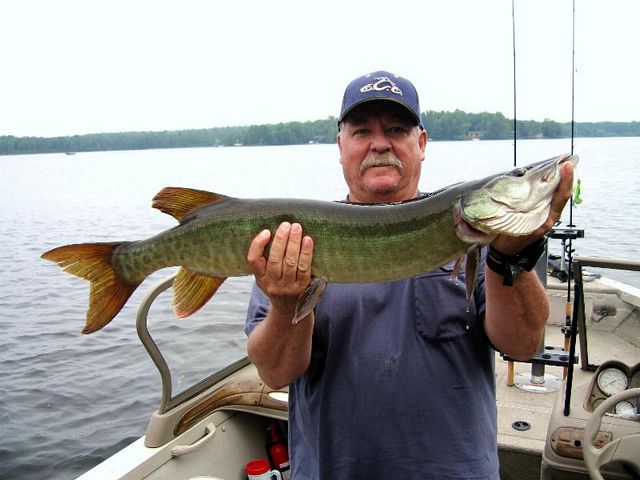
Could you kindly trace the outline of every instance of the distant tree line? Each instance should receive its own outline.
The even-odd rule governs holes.
[[[317,143],[332,143],[336,142],[337,122],[335,116],[322,120],[313,121],[172,131],[103,133],[58,137],[28,137],[0,136],[0,155],[115,150],[125,150],[250,145],[254,146]],[[458,110],[452,112],[430,111],[421,114],[431,140],[513,139],[513,120],[507,118],[501,113],[468,113]],[[640,122],[597,122],[593,123],[576,123],[574,135],[584,137],[625,136],[640,136]],[[517,138],[525,139],[536,138],[559,138],[570,137],[571,123],[560,123],[552,120],[536,121],[521,120],[516,123]]]

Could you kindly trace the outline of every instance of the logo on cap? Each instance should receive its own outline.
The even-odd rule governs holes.
[[[401,96],[403,95],[402,91],[398,88],[396,84],[387,77],[383,75],[383,77],[374,77],[375,82],[367,84],[360,88],[360,92],[364,93],[372,91],[389,91],[393,93]]]

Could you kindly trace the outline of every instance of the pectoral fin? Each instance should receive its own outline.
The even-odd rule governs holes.
[[[472,298],[478,278],[480,257],[480,246],[474,245],[467,251],[466,255],[457,259],[454,266],[450,277],[455,280],[460,273],[463,260],[465,260],[465,281],[467,304],[467,311],[469,311]]]
[[[188,317],[197,311],[208,302],[222,284],[226,278],[221,278],[209,276],[194,272],[182,267],[178,272],[173,283],[174,296],[173,303],[175,315],[181,318]]]
[[[461,256],[457,258],[451,273],[451,279],[455,280],[458,276],[460,274],[462,263],[465,257]]]
[[[323,277],[314,277],[313,278],[308,286],[302,293],[298,299],[296,306],[296,310],[292,322],[294,325],[311,313],[317,304],[328,283]]]
[[[466,287],[466,294],[468,302],[467,310],[469,308],[478,279],[480,260],[480,246],[475,246],[468,251],[466,257],[465,271]]]

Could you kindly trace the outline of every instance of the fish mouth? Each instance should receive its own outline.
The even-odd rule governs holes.
[[[454,209],[454,225],[457,236],[463,241],[467,243],[485,245],[490,243],[496,236],[483,231],[476,228],[464,219],[459,202],[456,202]]]

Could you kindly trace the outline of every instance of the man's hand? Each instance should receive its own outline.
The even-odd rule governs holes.
[[[272,388],[279,389],[289,384],[302,375],[308,368],[311,356],[312,335],[314,324],[313,314],[308,314],[307,321],[303,321],[294,327],[291,323],[293,319],[298,298],[311,281],[311,268],[314,243],[311,238],[303,235],[301,224],[284,222],[278,228],[273,237],[268,258],[264,256],[265,250],[272,237],[271,231],[265,230],[256,236],[249,248],[247,259],[259,287],[269,299],[271,305],[265,319],[256,326],[249,336],[247,347],[248,356],[256,366],[263,381]]]
[[[573,186],[573,167],[571,163],[566,162],[560,166],[561,180],[552,198],[548,218],[537,230],[527,236],[513,237],[502,235],[499,236],[490,244],[500,252],[509,255],[515,254],[520,252],[550,231],[560,218],[562,212],[567,202],[571,197]]]
[[[270,250],[268,259],[264,257],[264,251],[271,238],[271,231],[265,230],[257,235],[251,244],[247,256],[247,260],[254,275],[258,286],[269,299],[271,304],[271,308],[282,314],[293,317],[297,300],[300,295],[311,282],[311,269],[314,243],[310,236],[303,236],[301,224],[284,222],[276,230]]]

